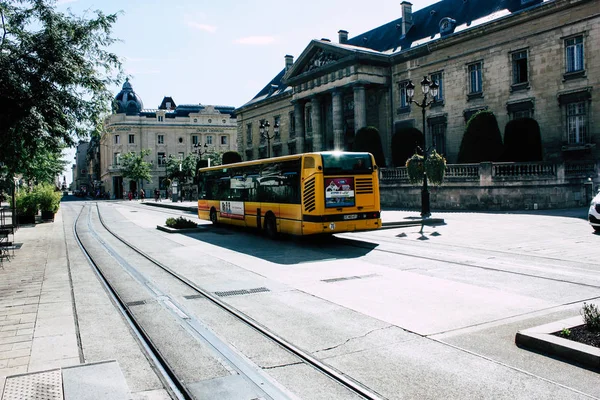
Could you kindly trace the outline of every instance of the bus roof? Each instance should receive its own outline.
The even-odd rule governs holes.
[[[344,155],[345,154],[371,154],[366,152],[358,152],[336,151],[324,151],[318,152],[304,153],[284,156],[261,159],[248,161],[244,161],[235,163],[218,165],[219,166],[200,168],[199,171],[202,172],[215,170],[219,170],[225,168],[231,168],[265,164],[270,163],[294,160],[303,158],[303,157],[311,155],[334,154]]]

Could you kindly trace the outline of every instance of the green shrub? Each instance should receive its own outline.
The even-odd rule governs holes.
[[[504,140],[504,153],[502,157],[502,161],[511,162],[534,162],[543,160],[543,153],[541,136],[539,124],[533,118],[519,118],[508,122],[505,127]]]
[[[583,309],[582,307],[581,313],[584,319],[587,329],[591,331],[596,331],[594,332],[600,331],[600,309],[594,304],[588,304],[584,302]]]
[[[423,135],[421,131],[413,127],[398,130],[392,138],[392,159],[394,166],[399,167],[404,166],[409,158],[416,153],[422,153],[423,143]]]
[[[61,192],[56,191],[53,185],[48,184],[44,183],[35,187],[34,192],[38,202],[39,208],[43,211],[50,211],[56,213],[60,207],[60,203],[62,196]]]
[[[27,216],[36,216],[39,210],[39,206],[37,198],[35,192],[27,192],[22,190],[17,193],[16,198],[16,204],[15,204],[18,215]]]
[[[379,167],[385,167],[385,158],[379,132],[377,128],[370,126],[359,129],[356,135],[353,147],[353,152],[366,152],[370,153],[374,156],[376,163]]]
[[[173,218],[167,218],[166,222],[166,226],[176,229],[194,228],[198,227],[196,223],[190,220],[186,219],[182,217],[178,217],[177,219]]]
[[[502,139],[495,115],[490,111],[482,110],[473,115],[468,122],[465,132],[462,139],[457,159],[457,163],[469,163],[492,162],[499,161],[503,153],[503,146]]]

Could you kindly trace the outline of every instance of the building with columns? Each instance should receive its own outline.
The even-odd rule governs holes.
[[[157,109],[144,109],[141,98],[134,92],[131,84],[127,79],[120,93],[116,95],[114,112],[104,121],[104,132],[99,142],[100,162],[100,177],[103,190],[110,192],[112,198],[122,198],[124,193],[130,191],[134,192],[144,188],[148,196],[157,188],[165,191],[164,178],[166,174],[166,161],[170,155],[182,159],[193,153],[203,158],[205,152],[223,153],[227,151],[237,151],[237,127],[233,107],[196,104],[176,105],[172,97],[165,97]],[[136,187],[137,183],[123,178],[121,172],[120,157],[127,152],[139,153],[144,149],[150,149],[150,154],[146,160],[152,164],[151,172],[152,182],[141,182],[141,188]]]
[[[425,134],[427,146],[432,145],[453,164],[456,160],[468,119],[478,110],[492,110],[496,116],[501,133],[509,120],[521,117],[533,117],[540,125],[545,161],[596,160],[600,154],[596,145],[600,135],[600,102],[592,101],[600,83],[600,10],[597,0],[443,0],[414,12],[411,3],[403,1],[398,10],[400,18],[351,38],[346,30],[339,30],[337,43],[327,39],[311,40],[295,62],[291,55],[286,55],[284,67],[255,97],[236,110],[238,150],[246,160],[267,157],[269,143],[272,156],[333,149],[351,150],[356,132],[362,127],[374,125],[379,131],[387,163],[391,165],[391,138],[407,127],[423,128],[422,110],[407,99],[407,86],[410,81],[416,86],[415,100],[422,100],[419,82],[426,76],[440,86],[435,103],[426,109]],[[270,125],[269,139],[259,133],[260,125],[266,122]],[[276,124],[279,128],[276,135],[273,128]]]

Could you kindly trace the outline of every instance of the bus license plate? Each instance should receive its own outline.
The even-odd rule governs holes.
[[[354,220],[358,218],[358,215],[356,214],[351,214],[349,215],[344,215],[344,220]]]

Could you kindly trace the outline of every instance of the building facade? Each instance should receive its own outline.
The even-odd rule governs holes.
[[[271,141],[273,155],[337,149],[351,150],[355,134],[362,127],[374,125],[379,131],[388,167],[391,163],[391,137],[408,127],[423,128],[423,112],[407,99],[407,86],[411,81],[416,87],[415,100],[421,101],[420,81],[426,76],[439,84],[439,92],[434,103],[425,110],[425,143],[445,155],[449,163],[455,163],[467,122],[475,112],[486,109],[495,112],[501,133],[509,120],[522,117],[533,117],[540,126],[545,161],[597,160],[600,119],[600,102],[595,101],[600,83],[600,8],[595,0],[443,0],[414,12],[411,3],[403,1],[399,9],[400,18],[350,39],[347,31],[339,30],[337,43],[324,39],[311,41],[295,62],[292,56],[285,56],[285,68],[251,100],[236,110],[238,128],[237,142],[240,153],[247,159],[266,157],[268,140],[259,133],[259,126],[267,120],[271,127],[278,124],[279,132]]]
[[[89,145],[90,143],[87,141],[80,141],[76,147],[75,160],[75,164],[72,165],[72,185],[71,190],[76,191],[88,192],[90,183],[87,156]]]
[[[122,198],[124,194],[130,191],[135,192],[143,188],[148,196],[156,189],[165,190],[164,179],[166,172],[166,160],[171,156],[182,159],[193,153],[200,157],[207,157],[203,153],[223,153],[227,151],[237,151],[237,127],[233,107],[195,104],[177,106],[171,97],[165,97],[157,109],[144,109],[141,99],[133,90],[128,80],[124,84],[121,92],[116,96],[114,113],[105,120],[104,131],[99,143],[100,159],[100,177],[103,190],[110,193],[110,198]],[[136,182],[123,178],[120,161],[121,155],[130,152],[138,154],[144,149],[151,149],[147,161],[151,163],[152,182],[141,182],[139,189]]]

